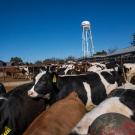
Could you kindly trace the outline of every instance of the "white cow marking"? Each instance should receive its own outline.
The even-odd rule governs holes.
[[[28,91],[28,95],[31,97],[37,97],[39,95],[34,89],[35,86],[41,77],[45,74],[46,74],[46,71],[43,71],[39,73],[35,78],[35,83],[33,87]]]
[[[109,84],[101,74],[100,72],[97,72],[99,75],[103,84],[104,84],[106,91],[107,95],[114,89],[118,87],[118,84],[116,82],[113,84]]]
[[[88,82],[83,82],[83,84],[87,94],[87,100],[88,98],[86,105],[86,109],[89,111],[95,106],[92,102],[91,95],[91,91],[90,84],[86,83]]]
[[[132,77],[135,76],[135,64],[133,63],[126,63],[122,65],[124,65],[124,67],[125,67],[129,70],[126,74],[127,78],[127,81],[130,82]]]
[[[35,78],[35,84],[33,85],[36,85],[40,78],[45,74],[46,74],[46,71],[43,71],[38,74],[37,75]]]
[[[0,100],[8,100],[8,99],[4,97],[0,97]]]

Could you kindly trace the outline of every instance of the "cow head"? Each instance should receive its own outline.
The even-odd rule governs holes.
[[[39,73],[35,78],[33,87],[28,91],[28,95],[31,97],[35,98],[37,97],[41,97],[49,100],[52,92],[53,91],[53,87],[55,87],[52,85],[56,83],[56,78],[57,78],[55,74],[53,73],[48,72],[44,71],[43,71]]]
[[[124,65],[124,70],[127,77],[127,81],[130,82],[132,77],[135,76],[135,64],[129,63],[131,64],[127,63],[125,64]]]
[[[118,66],[118,71],[119,75],[120,75],[125,78],[123,79],[127,82],[131,82],[132,77],[134,77],[135,75],[135,64],[130,63],[126,63],[120,66]]]

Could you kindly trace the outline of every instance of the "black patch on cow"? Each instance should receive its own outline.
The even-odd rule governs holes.
[[[135,120],[135,113],[134,111],[133,116],[131,116],[131,118],[134,122]]]
[[[113,72],[112,70],[111,73],[114,77],[114,80],[117,82],[118,86],[122,86],[122,83],[126,83],[125,82],[124,78],[118,69],[118,71],[115,71],[115,68]]]
[[[135,90],[128,89],[122,94],[122,98],[121,96],[120,101],[126,105],[131,109],[135,111]]]
[[[1,82],[0,85],[0,95],[2,95],[6,94],[6,90],[3,84]]]
[[[50,68],[50,72],[56,72],[57,68],[57,66],[53,65],[51,65]]]
[[[116,61],[112,61],[107,63],[106,64],[106,68],[109,69],[115,68],[117,65]]]
[[[135,90],[127,89],[122,95],[120,98],[120,101],[132,110],[134,114],[131,118],[135,121]]]
[[[89,81],[86,81],[90,84],[91,90],[91,94],[92,102],[96,105],[97,105],[107,97],[106,91],[105,87],[102,82],[101,79],[98,74],[93,72],[89,77],[87,80]]]
[[[79,134],[75,132],[72,132],[67,135],[79,135]]]
[[[25,74],[27,71],[23,69],[22,70],[22,74]]]
[[[69,69],[66,74],[69,75],[74,74],[74,70],[73,69]]]
[[[60,75],[64,75],[65,74],[64,70],[65,72],[66,68],[61,68],[59,69],[58,69],[57,73]]]
[[[135,76],[133,76],[130,81],[130,83],[135,84]]]
[[[58,80],[58,87],[60,91],[57,96],[57,100],[59,100],[65,97],[70,93],[73,91],[75,91],[78,95],[80,99],[81,99],[84,104],[86,104],[87,100],[87,94],[85,90],[82,82],[85,78],[85,76],[65,76],[63,77],[59,77]]]
[[[101,68],[103,71],[104,67],[100,65],[96,65],[97,69],[98,67]]]
[[[42,76],[35,85],[34,90],[41,95],[45,95],[46,94],[51,93],[50,89],[53,89],[52,83],[53,81],[52,75],[50,73],[46,73],[43,75]]]
[[[115,79],[114,79],[113,75],[107,72],[103,71],[102,73],[101,71],[101,75],[105,78],[105,80],[111,84],[114,84],[115,83]]]
[[[119,97],[127,90],[125,89],[121,89],[123,88],[119,89],[115,89],[110,92],[108,96],[109,97]]]
[[[17,87],[11,91],[6,94],[5,97],[9,100],[5,100],[1,101],[3,102],[0,107],[0,119],[1,117],[0,124],[0,131],[4,130],[3,129],[3,128],[8,127],[12,130],[10,134],[11,135],[22,135],[23,133],[33,120],[43,111],[44,111],[45,107],[45,103],[43,99],[34,99],[30,98],[27,94],[27,91],[32,88],[33,83],[28,83],[30,84],[25,84]]]
[[[125,73],[129,72],[129,68],[127,68],[124,66],[123,65],[124,71]]]

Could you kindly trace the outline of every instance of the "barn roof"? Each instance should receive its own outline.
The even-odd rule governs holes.
[[[0,66],[5,66],[6,64],[4,61],[0,60]]]
[[[117,50],[113,53],[106,55],[109,56],[113,56],[123,54],[134,52],[135,52],[135,46],[129,46],[129,47]]]

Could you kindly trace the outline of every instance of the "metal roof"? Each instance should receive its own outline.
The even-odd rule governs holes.
[[[117,55],[124,54],[132,52],[135,52],[135,46],[129,46],[129,47],[117,50],[113,53],[106,55],[108,56],[112,56]]]

